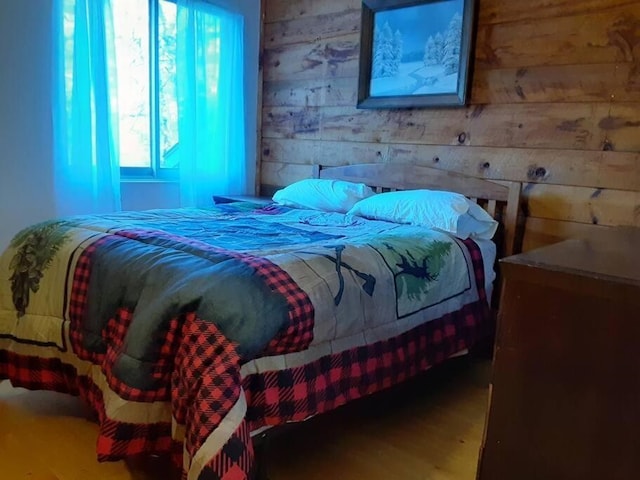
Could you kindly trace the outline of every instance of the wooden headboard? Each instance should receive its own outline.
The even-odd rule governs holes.
[[[314,166],[314,177],[364,183],[378,192],[417,189],[446,190],[462,194],[476,201],[494,218],[499,221],[503,229],[504,242],[499,256],[508,256],[518,252],[516,229],[520,205],[521,186],[520,182],[492,181],[423,166],[404,164],[358,164],[354,165],[336,167]]]

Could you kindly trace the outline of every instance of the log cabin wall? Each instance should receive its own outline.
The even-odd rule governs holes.
[[[530,249],[570,236],[618,225],[640,225],[640,2],[636,0],[479,0],[475,53],[468,107],[452,109],[356,110],[361,0],[265,0],[263,34],[263,73],[261,147],[261,185],[280,186],[311,176],[313,164],[338,165],[374,162],[412,162],[491,179],[524,181],[526,224],[523,249]]]

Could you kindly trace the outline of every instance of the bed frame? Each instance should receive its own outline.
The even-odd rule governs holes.
[[[389,191],[419,189],[446,190],[462,194],[475,201],[500,223],[502,232],[501,238],[496,239],[499,257],[508,256],[519,252],[520,247],[517,232],[518,213],[520,208],[521,182],[492,181],[419,165],[403,164],[358,164],[349,166],[330,167],[319,165],[314,166],[313,178],[331,179],[365,183],[379,193]]]

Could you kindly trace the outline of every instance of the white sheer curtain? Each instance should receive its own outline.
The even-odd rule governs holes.
[[[115,102],[115,81],[113,57],[113,33],[110,0],[53,0],[54,34],[53,122],[54,134],[54,167],[56,206],[58,215],[110,212],[121,209],[119,167],[117,144],[117,116],[111,109]]]
[[[177,0],[177,52],[176,65],[177,71],[180,165],[181,206],[211,206],[211,194],[245,194],[246,169],[244,103],[244,92],[243,17],[219,6],[212,0]]]

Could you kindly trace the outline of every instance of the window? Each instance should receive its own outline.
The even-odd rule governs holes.
[[[118,139],[121,173],[128,176],[137,175],[165,177],[175,172],[178,160],[177,152],[179,140],[176,83],[176,6],[174,2],[163,0],[112,0],[114,41],[117,84]]]
[[[114,204],[118,203],[120,178],[124,175],[176,176],[180,186],[180,204],[184,206],[208,205],[212,194],[241,194],[248,189],[247,166],[244,103],[244,15],[218,5],[218,0],[52,0],[54,8],[54,72],[52,90],[56,190],[71,202],[79,196],[63,193],[83,189],[97,198],[107,197],[106,190],[113,191]]]

